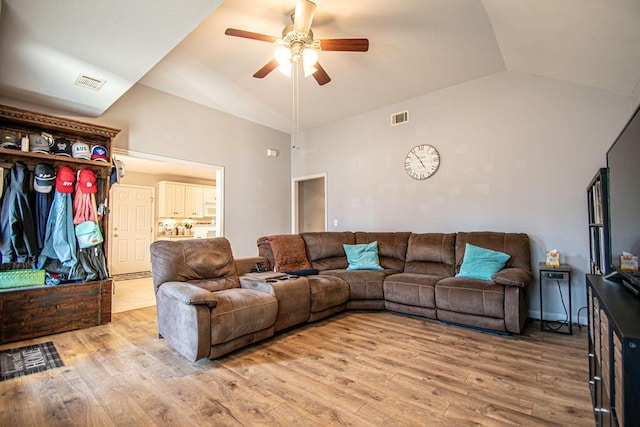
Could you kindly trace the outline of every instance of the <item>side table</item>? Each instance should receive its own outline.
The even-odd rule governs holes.
[[[557,267],[547,266],[545,262],[539,262],[539,280],[540,302],[540,326],[541,330],[545,330],[545,326],[547,331],[572,335],[572,310],[571,287],[571,266],[567,264],[561,264]],[[567,320],[563,322],[559,321],[548,321],[544,320],[543,301],[543,280],[548,280],[563,281],[567,283],[568,295],[568,311]],[[551,329],[549,326],[550,323],[555,323],[559,325],[559,327],[555,329]],[[567,332],[561,330],[562,326],[567,326]],[[562,291],[560,287],[561,298],[562,296]]]

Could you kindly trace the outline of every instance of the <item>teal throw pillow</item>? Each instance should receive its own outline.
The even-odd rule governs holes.
[[[460,271],[455,277],[479,279],[482,280],[492,280],[492,276],[501,270],[510,258],[509,254],[479,247],[466,243],[465,252]]]
[[[379,263],[377,240],[368,244],[349,245],[345,244],[343,245],[347,258],[349,264],[347,270],[383,270]]]

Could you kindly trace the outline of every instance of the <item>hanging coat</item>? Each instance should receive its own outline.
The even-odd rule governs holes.
[[[4,191],[0,214],[0,251],[3,263],[11,263],[15,262],[22,263],[35,261],[38,253],[33,216],[29,201],[29,172],[27,166],[21,162],[16,162],[11,169],[8,178],[8,185]]]
[[[42,268],[48,258],[59,260],[64,267],[74,267],[77,262],[76,240],[74,227],[71,194],[67,193],[61,193],[56,190],[50,212],[47,227],[44,247],[38,260],[38,268]]]

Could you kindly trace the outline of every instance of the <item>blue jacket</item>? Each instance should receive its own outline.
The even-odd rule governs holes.
[[[57,259],[66,267],[74,267],[77,263],[76,240],[73,219],[72,203],[71,194],[61,193],[56,190],[49,215],[46,232],[44,245],[38,261],[38,268],[42,269],[48,258]]]
[[[15,162],[9,173],[7,187],[3,189],[2,202],[0,216],[0,251],[2,263],[10,263],[14,262],[23,263],[27,261],[35,261],[38,252],[32,212],[29,201],[29,172],[27,166],[21,162]]]

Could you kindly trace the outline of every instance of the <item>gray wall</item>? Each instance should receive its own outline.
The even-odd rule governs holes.
[[[136,85],[101,116],[100,121],[123,129],[122,135],[115,139],[115,147],[133,151],[224,167],[225,224],[224,235],[230,240],[235,257],[253,256],[257,254],[256,239],[263,235],[287,232],[290,228],[289,208],[290,192],[290,176],[289,135],[176,97],[141,85]],[[269,148],[279,150],[280,157],[267,157],[266,153]]]
[[[328,179],[329,230],[345,230],[437,232],[475,231],[483,230],[527,233],[530,237],[536,279],[530,290],[530,313],[537,318],[539,310],[537,263],[543,260],[544,252],[556,248],[561,254],[561,260],[573,266],[574,318],[578,308],[586,305],[583,279],[588,263],[588,236],[586,206],[586,187],[598,168],[605,165],[605,153],[633,111],[632,98],[514,72],[503,72],[307,131],[301,138],[300,148],[292,153],[292,176],[296,177],[327,172]],[[441,154],[440,169],[430,178],[423,181],[412,180],[404,170],[403,159],[412,146],[425,143],[435,146]],[[563,313],[556,288],[549,286],[545,288],[545,313]],[[409,124],[390,127],[390,114],[409,109]]]

